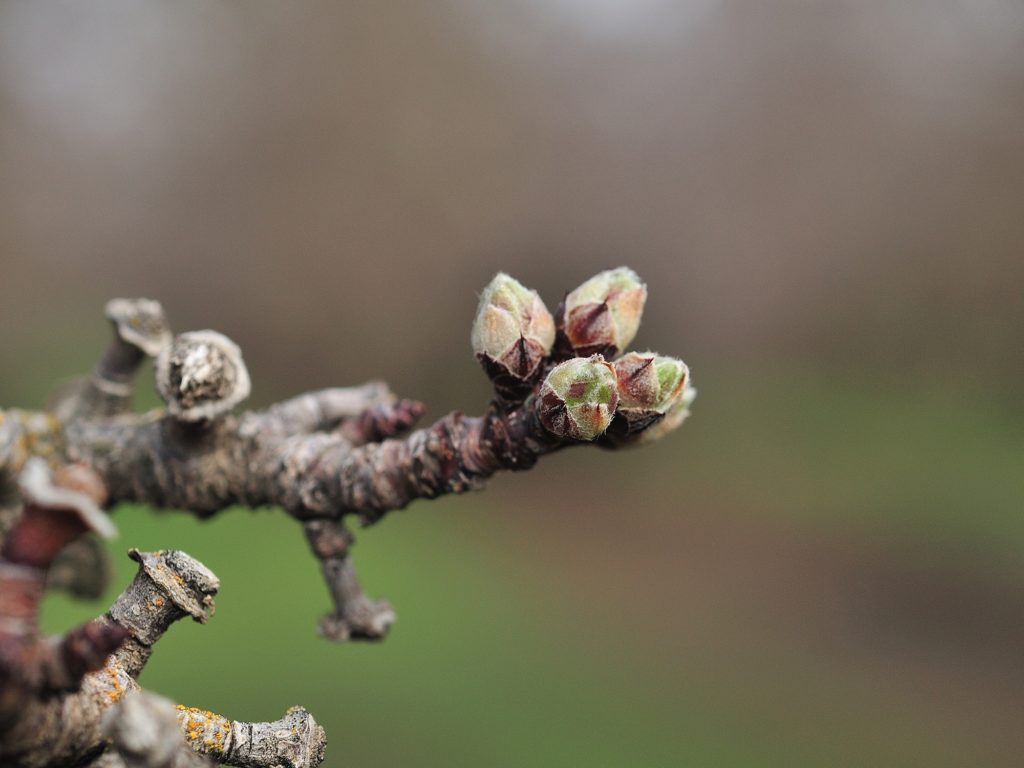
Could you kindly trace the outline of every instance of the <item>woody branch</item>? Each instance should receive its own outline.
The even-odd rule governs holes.
[[[80,405],[55,412],[72,414],[62,419],[9,410],[0,419],[0,467],[6,438],[9,472],[30,453],[87,463],[101,476],[112,502],[135,501],[209,516],[231,505],[278,506],[302,522],[314,553],[321,561],[336,608],[320,627],[331,638],[381,637],[394,617],[389,605],[369,601],[358,586],[348,552],[353,539],[343,520],[351,515],[367,525],[414,500],[477,489],[496,471],[529,469],[543,455],[586,442],[614,448],[656,440],[682,423],[693,396],[688,369],[680,360],[647,352],[622,354],[637,333],[647,290],[633,271],[621,268],[601,273],[567,294],[553,317],[535,291],[500,273],[483,291],[472,333],[473,350],[494,385],[494,397],[482,416],[468,418],[457,411],[406,435],[425,410],[417,401],[397,399],[381,383],[309,393],[262,411],[235,415],[230,411],[247,396],[251,382],[237,345],[211,330],[181,334],[161,347],[156,363],[157,386],[167,405],[165,412],[141,415],[119,412],[100,416]]]
[[[114,527],[96,505],[105,495],[98,477],[84,466],[64,467],[53,475],[39,459],[30,460],[20,482],[25,505],[0,549],[0,764],[12,768],[55,768],[72,765],[112,768],[119,765],[198,766],[195,755],[206,755],[218,764],[249,767],[313,768],[323,760],[325,734],[305,709],[292,708],[282,720],[271,723],[236,722],[197,708],[180,706],[175,710],[176,729],[155,725],[145,732],[130,725],[146,715],[136,704],[111,711],[124,697],[140,691],[137,680],[161,637],[173,623],[186,616],[205,623],[220,583],[205,566],[184,553],[172,550],[150,553],[131,550],[130,554],[139,564],[138,575],[104,615],[57,638],[43,638],[38,631],[38,609],[48,570],[57,551],[89,529],[109,537]],[[107,751],[111,738],[116,750]]]

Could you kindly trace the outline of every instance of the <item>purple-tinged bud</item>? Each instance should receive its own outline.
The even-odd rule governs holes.
[[[207,330],[179,334],[161,350],[156,362],[156,382],[158,391],[167,405],[168,412],[180,421],[197,422],[215,418],[225,414],[247,397],[250,391],[250,379],[239,348],[228,337],[216,332]]]
[[[627,432],[632,433],[646,428],[662,418],[682,395],[687,384],[689,373],[687,366],[681,360],[649,352],[641,353],[632,352],[613,362],[620,398],[617,412]]]
[[[647,294],[646,286],[634,271],[624,266],[602,272],[586,281],[566,296],[558,314],[558,329],[560,333],[560,349],[568,348],[578,356],[600,354],[610,357],[625,349],[634,338],[638,330]]]
[[[538,294],[504,273],[498,273],[483,291],[472,330],[471,341],[474,352],[501,395],[511,397],[524,394],[535,377],[543,360],[550,352],[554,341],[555,331],[553,318]]]
[[[618,399],[614,369],[599,354],[588,358],[574,358],[560,364],[549,372],[539,392],[539,417],[546,430],[559,437],[587,441],[594,440],[608,428],[614,415]]]

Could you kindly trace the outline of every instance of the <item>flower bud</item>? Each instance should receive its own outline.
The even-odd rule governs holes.
[[[617,411],[628,433],[640,431],[662,418],[681,396],[687,384],[689,372],[687,366],[681,360],[649,352],[643,353],[632,352],[613,362],[620,397]]]
[[[539,369],[541,363],[551,350],[555,333],[553,318],[536,291],[528,289],[512,277],[500,272],[483,291],[472,330],[471,339],[473,350],[501,395],[514,396],[525,391]]]
[[[215,418],[226,413],[247,397],[250,391],[250,379],[239,349],[230,339],[215,331],[197,331],[180,334],[161,350],[156,362],[157,389],[167,405],[169,413],[177,419],[186,422],[196,422]]]
[[[611,423],[618,400],[614,369],[599,354],[588,358],[574,358],[560,364],[551,370],[541,387],[539,394],[539,418],[546,429],[556,436],[586,441],[593,440],[602,434]]]
[[[568,346],[577,356],[600,354],[610,357],[625,349],[635,336],[638,330],[647,293],[646,287],[635,272],[625,266],[602,272],[586,281],[567,295],[559,313],[559,329],[562,337],[561,346]]]

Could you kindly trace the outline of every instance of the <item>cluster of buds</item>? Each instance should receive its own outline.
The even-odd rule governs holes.
[[[523,398],[540,381],[536,396],[538,417],[546,430],[558,438],[590,442],[605,437],[602,442],[616,446],[658,438],[681,424],[696,393],[689,384],[689,368],[679,359],[648,352],[631,352],[616,358],[632,341],[638,331],[648,288],[631,269],[621,267],[599,273],[568,293],[553,317],[537,294],[506,274],[498,274],[484,290],[473,328],[472,342],[475,353],[503,399]]]

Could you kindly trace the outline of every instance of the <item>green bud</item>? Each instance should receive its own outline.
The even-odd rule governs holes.
[[[567,295],[559,314],[559,328],[566,346],[570,347],[576,355],[602,354],[611,357],[627,347],[637,333],[647,295],[646,287],[634,271],[624,266],[602,272],[588,280]]]
[[[544,381],[539,392],[539,417],[546,429],[556,436],[587,441],[596,439],[608,428],[614,415],[618,399],[614,369],[599,354],[588,358],[575,358],[562,363],[552,369]]]
[[[641,353],[631,352],[613,363],[620,395],[618,412],[624,421],[628,432],[636,432],[649,426],[666,414],[681,396],[687,383],[689,370],[682,360],[649,352]]]
[[[550,353],[555,334],[553,318],[536,291],[530,290],[513,278],[499,272],[483,291],[472,330],[471,343],[477,357],[501,394],[507,395],[522,394],[534,378],[544,358]]]

